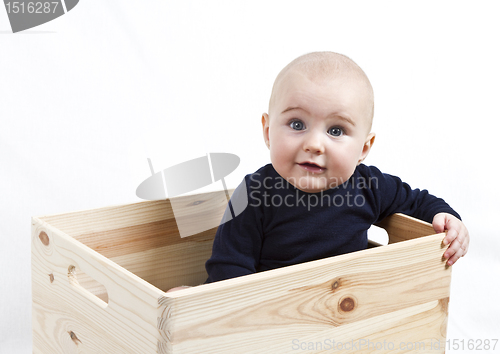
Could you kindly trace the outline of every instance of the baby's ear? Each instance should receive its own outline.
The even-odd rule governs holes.
[[[265,143],[268,148],[270,148],[269,131],[269,116],[267,113],[263,113],[262,118],[263,135]]]
[[[376,134],[372,132],[373,133],[368,134],[368,135],[363,146],[363,148],[360,157],[358,161],[358,166],[361,162],[365,161],[364,160],[368,155],[374,143]]]

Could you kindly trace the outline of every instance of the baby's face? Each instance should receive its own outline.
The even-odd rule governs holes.
[[[313,193],[336,187],[349,179],[358,164],[366,157],[374,140],[374,134],[369,134],[371,122],[371,102],[366,84],[361,80],[346,76],[337,76],[328,79],[322,78],[311,79],[300,72],[292,71],[283,80],[278,88],[273,106],[268,115],[264,114],[262,120],[265,140],[270,150],[272,164],[278,173],[297,188],[306,192]]]

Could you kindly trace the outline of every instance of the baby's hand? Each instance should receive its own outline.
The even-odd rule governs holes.
[[[183,285],[184,286],[175,287],[168,290],[167,292],[171,292],[180,290],[185,289],[190,287],[191,286],[187,286]]]
[[[467,252],[469,244],[469,234],[465,225],[456,217],[448,213],[439,213],[434,216],[432,225],[435,231],[439,233],[447,231],[447,235],[443,240],[443,245],[450,245],[443,255],[444,259],[448,259],[447,264],[451,266],[461,257],[465,255]]]

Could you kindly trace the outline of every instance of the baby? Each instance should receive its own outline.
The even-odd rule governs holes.
[[[269,104],[269,113],[262,116],[263,138],[270,151],[271,163],[248,175],[234,193],[229,204],[234,208],[248,201],[248,205],[237,217],[219,225],[214,241],[212,256],[206,263],[207,283],[365,249],[367,245],[367,230],[373,224],[394,213],[403,213],[432,223],[436,232],[448,231],[443,243],[449,246],[443,256],[450,266],[467,253],[469,241],[468,231],[457,213],[441,199],[431,195],[426,190],[412,189],[397,177],[382,173],[375,167],[362,164],[373,146],[375,135],[371,130],[374,108],[374,98],[371,84],[362,69],[346,56],[331,52],[317,52],[304,55],[291,62],[278,75],[273,87]]]

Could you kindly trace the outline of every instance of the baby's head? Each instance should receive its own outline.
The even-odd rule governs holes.
[[[375,134],[370,132],[373,115],[374,99],[371,84],[362,69],[350,59],[343,55],[331,52],[317,52],[304,55],[291,62],[278,74],[273,87],[269,105],[269,112],[263,114],[262,120],[264,139],[270,151],[272,165],[280,175],[297,188],[310,193],[323,191],[337,186],[347,181],[351,176],[356,168],[367,156],[374,141]]]

